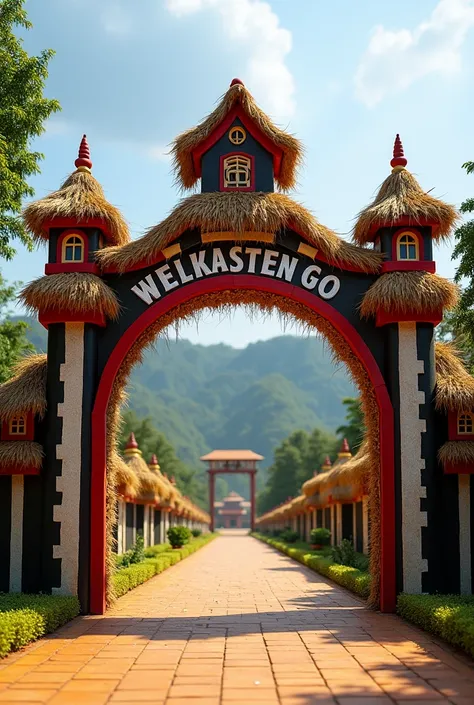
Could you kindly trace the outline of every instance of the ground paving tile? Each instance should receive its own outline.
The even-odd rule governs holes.
[[[11,655],[0,664],[0,705],[11,703],[59,705],[102,705],[107,703],[169,705],[231,705],[236,702],[248,705],[407,705],[419,704],[474,705],[474,674],[473,661],[394,616],[369,611],[358,598],[250,537],[230,533],[219,538],[201,551],[120,599],[104,617],[81,617],[20,653]]]

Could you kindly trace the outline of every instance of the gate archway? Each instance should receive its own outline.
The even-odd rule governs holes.
[[[318,222],[306,209],[281,192],[293,188],[302,151],[297,140],[274,126],[239,80],[234,80],[216,110],[202,124],[178,137],[173,147],[178,181],[187,189],[201,180],[201,193],[186,197],[165,220],[132,242],[120,212],[108,203],[90,171],[92,164],[86,139],[81,144],[76,170],[59,190],[25,209],[25,223],[38,239],[49,239],[49,259],[44,276],[24,289],[23,298],[48,329],[45,419],[34,428],[45,452],[41,472],[41,515],[35,519],[41,538],[41,564],[34,579],[44,592],[79,593],[84,610],[102,614],[106,605],[106,569],[114,501],[113,470],[114,435],[122,391],[131,369],[148,343],[169,325],[204,308],[247,306],[280,311],[323,333],[337,357],[347,365],[361,393],[372,463],[370,478],[372,604],[393,612],[397,592],[434,592],[447,582],[436,546],[443,525],[439,507],[456,505],[437,459],[437,450],[448,437],[447,410],[435,408],[434,326],[456,299],[454,286],[436,275],[431,242],[448,234],[456,216],[454,209],[424,192],[408,171],[398,135],[391,164],[393,168],[373,203],[360,214],[354,233],[355,244],[349,244]]]

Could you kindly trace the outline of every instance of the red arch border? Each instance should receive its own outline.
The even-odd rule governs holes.
[[[106,501],[106,425],[107,407],[115,378],[126,355],[139,335],[157,320],[177,306],[201,295],[228,290],[250,290],[276,294],[303,305],[329,321],[340,334],[365,368],[373,387],[379,409],[380,423],[379,428],[381,476],[380,480],[381,500],[381,574],[380,607],[382,612],[394,612],[396,605],[395,554],[395,494],[394,471],[394,420],[392,404],[382,375],[369,349],[361,337],[345,317],[323,300],[311,293],[283,281],[252,275],[224,275],[214,278],[197,281],[171,293],[151,306],[125,331],[112,352],[106,364],[99,383],[92,416],[91,517],[90,586],[90,613],[95,614],[105,613]]]

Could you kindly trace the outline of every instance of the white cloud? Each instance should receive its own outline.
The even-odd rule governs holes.
[[[72,122],[56,117],[52,117],[47,120],[44,125],[45,129],[44,135],[50,136],[63,135],[70,134],[72,130]]]
[[[252,91],[274,117],[281,120],[291,117],[295,111],[295,102],[294,98],[295,86],[293,76],[285,63],[286,58],[292,47],[292,35],[290,31],[280,26],[279,19],[268,3],[262,0],[165,0],[165,4],[170,13],[179,18],[194,13],[206,10],[214,11],[219,15],[224,32],[230,40],[246,47],[247,57],[245,72],[242,78],[248,84]]]
[[[131,17],[115,0],[115,3],[108,3],[107,5],[102,11],[100,15],[100,21],[106,33],[112,35],[119,37],[128,35],[131,28]]]
[[[375,28],[366,51],[360,62],[355,75],[356,96],[369,107],[373,107],[389,93],[400,92],[424,77],[433,74],[446,77],[458,73],[462,68],[461,49],[469,30],[474,24],[474,0],[439,0],[430,17],[412,29],[389,30],[380,25]]]

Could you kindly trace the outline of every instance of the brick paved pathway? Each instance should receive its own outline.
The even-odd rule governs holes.
[[[474,671],[470,661],[393,616],[381,615],[365,610],[361,602],[314,573],[248,536],[223,536],[189,558],[122,598],[104,618],[80,617],[53,635],[0,663],[0,703],[46,703],[56,705],[119,703],[123,705],[146,703],[173,705],[211,705],[241,703],[248,705],[381,705],[387,703],[430,703],[474,704]]]

